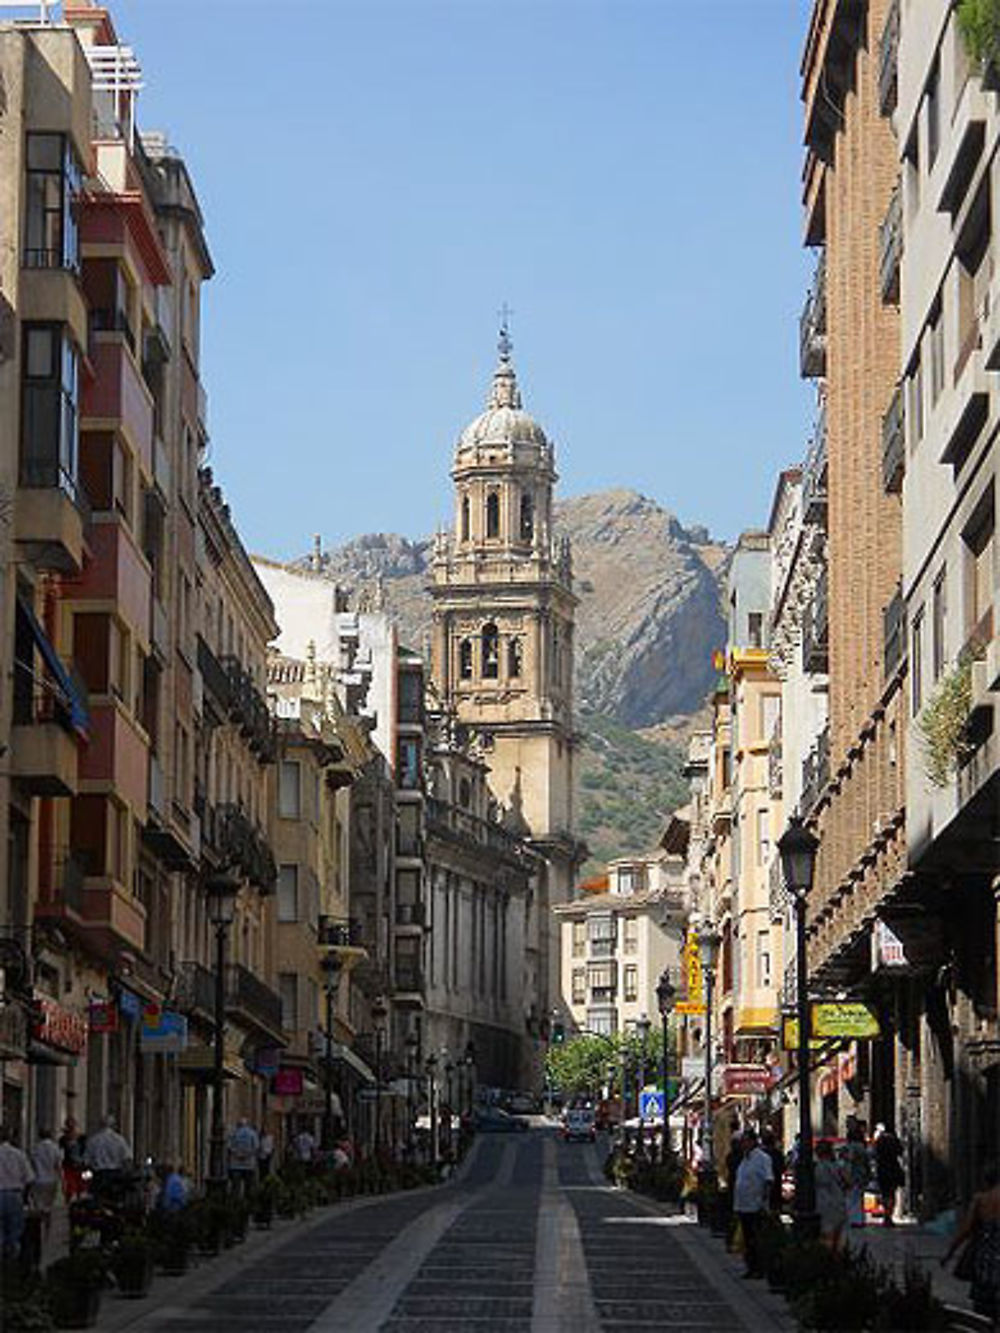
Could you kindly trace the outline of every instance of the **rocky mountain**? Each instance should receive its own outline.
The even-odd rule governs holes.
[[[686,528],[655,501],[624,488],[560,501],[555,510],[557,533],[571,537],[578,608],[576,654],[578,715],[585,739],[579,766],[579,828],[591,849],[593,867],[619,855],[646,850],[655,842],[664,815],[687,799],[681,769],[683,736],[703,707],[713,679],[711,655],[726,640],[719,587],[729,551],[700,528]],[[395,534],[368,534],[332,550],[315,553],[299,563],[321,569],[352,595],[351,603],[380,595],[384,608],[396,617],[403,642],[421,651],[429,645],[430,599],[426,591],[431,540],[411,540]]]
[[[701,708],[712,680],[711,654],[725,641],[718,578],[729,553],[701,528],[686,529],[654,501],[631,490],[612,490],[558,502],[555,513],[557,532],[572,539],[576,591],[580,600],[577,616],[577,695],[580,714],[600,713],[629,728],[652,727],[668,719],[686,717]],[[394,534],[368,534],[320,555],[323,570],[356,597],[380,584],[385,607],[398,619],[402,640],[418,650],[426,646],[431,602],[426,591],[431,540],[413,540]]]

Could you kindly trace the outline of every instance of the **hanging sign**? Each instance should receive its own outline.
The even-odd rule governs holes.
[[[860,1002],[821,1002],[812,1005],[812,1030],[814,1035],[821,1038],[839,1038],[870,1039],[879,1035],[880,1027],[876,1015],[868,1005]]]
[[[112,1000],[91,1000],[88,1008],[89,1028],[90,1034],[109,1034],[118,1031],[118,1009]]]
[[[275,1095],[284,1096],[301,1096],[304,1087],[303,1070],[293,1068],[284,1068],[278,1070],[273,1079],[273,1091]]]
[[[142,1013],[142,1002],[138,996],[122,986],[118,993],[118,1007],[121,1014],[131,1021],[137,1021]]]
[[[704,1014],[704,983],[698,937],[694,929],[688,929],[683,947],[681,962],[684,985],[684,996],[675,1004],[675,1012],[683,1014]]]
[[[751,1096],[763,1096],[768,1092],[773,1083],[772,1071],[765,1065],[739,1064],[729,1064],[722,1069],[722,1087],[723,1095]]]
[[[32,1035],[35,1040],[49,1047],[76,1055],[80,1054],[86,1049],[88,1033],[88,1020],[83,1014],[66,1009],[50,998],[36,994],[34,1002],[36,1014]]]
[[[140,1030],[140,1050],[145,1053],[176,1054],[183,1052],[187,1046],[187,1016],[172,1011],[160,1009],[157,1013],[155,1024],[145,1022]]]
[[[799,1025],[797,1017],[785,1015],[782,1019],[782,1048],[789,1052],[797,1052],[799,1048]],[[818,1039],[812,1034],[809,1045],[811,1049],[817,1049],[823,1045],[823,1041]]]

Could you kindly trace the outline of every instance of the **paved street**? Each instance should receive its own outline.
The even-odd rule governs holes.
[[[155,1309],[107,1300],[100,1324],[108,1328],[177,1333],[221,1333],[249,1326],[255,1333],[330,1333],[347,1330],[358,1333],[456,1333],[460,1330],[489,1330],[498,1333],[589,1333],[598,1330],[769,1330],[789,1327],[780,1303],[757,1284],[739,1283],[730,1260],[696,1226],[606,1186],[600,1171],[602,1147],[560,1143],[551,1129],[534,1129],[527,1135],[481,1137],[458,1179],[444,1188],[345,1205],[283,1237],[246,1247],[185,1279],[159,1279],[154,1294]]]

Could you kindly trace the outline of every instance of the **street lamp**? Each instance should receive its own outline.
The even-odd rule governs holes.
[[[465,1048],[464,1063],[466,1069],[467,1087],[467,1098],[466,1111],[471,1120],[474,1102],[475,1060],[475,1047],[471,1040]]]
[[[414,1110],[414,1089],[416,1053],[419,1047],[419,1038],[415,1031],[411,1028],[406,1037],[404,1043],[406,1055],[407,1090],[407,1127],[406,1146],[408,1157],[412,1154],[415,1115]]]
[[[213,1068],[213,1102],[210,1135],[209,1188],[222,1193],[226,1186],[225,1153],[224,1080],[225,1003],[226,999],[226,951],[227,935],[235,917],[237,898],[242,886],[242,880],[235,872],[230,871],[211,876],[205,884],[207,916],[215,931],[214,1057]]]
[[[656,987],[657,1003],[661,1021],[662,1061],[662,1071],[664,1095],[663,1106],[663,1136],[662,1150],[665,1161],[667,1151],[670,1146],[669,1114],[670,1110],[669,1087],[669,1018],[675,1004],[677,991],[670,979],[668,969],[665,968],[661,974]]]
[[[642,1094],[646,1079],[645,1073],[646,1047],[651,1027],[651,1022],[644,1011],[636,1022],[636,1031],[639,1042],[636,1097],[639,1122],[639,1146],[640,1152],[644,1151],[645,1143],[642,1101]]]
[[[712,1011],[715,975],[722,939],[713,922],[705,920],[699,928],[698,942],[704,976],[705,998],[705,1124],[703,1169],[706,1175],[714,1175],[715,1171],[711,1097],[712,1091],[713,1058],[712,1037]]]
[[[321,958],[321,967],[325,975],[325,1043],[324,1112],[322,1138],[324,1151],[331,1152],[334,1146],[333,1081],[333,1048],[335,1007],[339,986],[341,963],[335,951],[331,949]]]
[[[381,1103],[382,1069],[382,1050],[384,1035],[384,1024],[388,1011],[383,997],[377,995],[372,1003],[371,1010],[374,1031],[375,1051],[375,1119],[373,1141],[376,1156],[382,1146]]]
[[[796,1162],[795,1222],[801,1236],[808,1237],[818,1234],[809,1069],[811,1017],[808,993],[807,924],[807,900],[812,883],[819,841],[798,817],[792,817],[777,845],[785,884],[794,901],[796,933],[796,976],[798,1033],[799,1143]]]
[[[425,1065],[428,1088],[428,1100],[431,1146],[431,1164],[436,1168],[438,1161],[438,1129],[436,1095],[436,1083],[437,1057],[433,1052],[427,1058]]]

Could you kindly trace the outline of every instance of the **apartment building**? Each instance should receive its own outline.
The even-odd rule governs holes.
[[[995,506],[1000,352],[1000,307],[996,287],[996,221],[1000,175],[995,70],[982,68],[968,48],[953,5],[934,0],[919,11],[903,6],[893,67],[904,242],[900,270],[905,461],[903,468],[903,590],[910,636],[906,771],[907,838],[915,908],[886,925],[882,970],[896,975],[902,1013],[899,1081],[906,1086],[910,1128],[919,1148],[911,1153],[917,1202],[928,1212],[976,1190],[982,1162],[1000,1149],[1000,1033],[997,1026],[996,812],[999,757],[994,722],[1000,663],[997,654]],[[957,690],[960,709],[948,727],[946,698]]]
[[[802,626],[803,671],[828,676],[828,731],[819,731],[809,767],[803,768],[797,810],[810,820],[821,842],[808,915],[810,978],[816,993],[878,993],[883,1020],[883,1038],[859,1045],[853,1062],[822,1073],[826,1123],[843,1131],[849,1116],[903,1126],[893,1031],[906,1029],[905,1017],[871,971],[877,923],[905,890],[903,758],[905,654],[900,651],[901,504],[899,494],[899,364],[897,151],[887,112],[894,92],[883,52],[892,45],[894,7],[882,0],[864,5],[818,0],[812,6],[801,69],[806,151],[803,180],[805,244],[818,252],[817,277],[801,321],[801,372],[817,382],[817,437],[825,440],[826,575],[815,578],[811,608]],[[806,465],[805,487],[811,479],[812,455]]]

